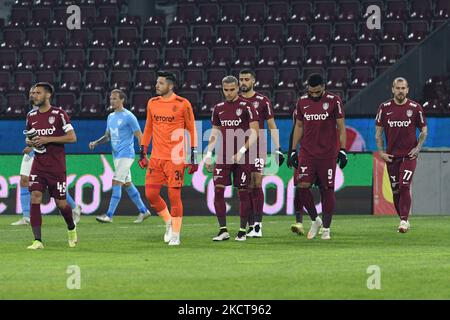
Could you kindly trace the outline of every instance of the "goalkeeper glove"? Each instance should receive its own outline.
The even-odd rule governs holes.
[[[298,167],[298,155],[296,150],[292,151],[291,151],[288,158],[287,165],[289,168],[294,167],[296,170]]]
[[[140,167],[143,169],[147,167],[149,162],[147,158],[147,154],[148,148],[149,147],[141,145],[140,148],[140,158],[138,162]]]
[[[276,156],[276,158],[275,159],[279,167],[280,166],[284,163],[285,158],[283,153],[279,147],[275,152]]]
[[[346,152],[345,148],[341,148],[338,155],[337,159],[337,163],[339,163],[339,167],[342,169],[346,166],[347,162],[348,161]]]
[[[198,170],[197,157],[197,149],[195,148],[191,148],[191,162],[188,167],[189,167],[188,174],[192,174]]]

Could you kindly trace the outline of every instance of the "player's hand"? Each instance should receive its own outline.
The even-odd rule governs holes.
[[[393,161],[393,159],[392,161],[393,155],[385,153],[386,152],[380,152],[379,154],[382,159],[386,162],[390,162],[389,163]]]
[[[22,153],[24,154],[28,154],[33,150],[32,147],[28,146],[24,148]]]
[[[198,164],[189,164],[188,167],[189,167],[188,174],[192,174],[196,172],[198,169]]]
[[[337,159],[337,163],[339,163],[339,166],[342,170],[347,164],[348,160],[346,152],[347,151],[343,148],[341,148],[338,155]]]
[[[140,159],[138,162],[139,166],[143,169],[147,167],[149,162],[147,156],[148,147],[141,145],[140,148]]]
[[[212,163],[212,158],[210,157],[205,157],[204,161],[206,169],[209,173],[212,173],[213,171],[213,167],[214,167]]]
[[[234,155],[233,155],[232,159],[235,164],[239,163],[242,158],[245,155],[239,151]]]
[[[287,164],[288,168],[290,168],[294,167],[296,170],[298,167],[298,155],[296,149],[295,151],[291,151],[290,155],[289,153]]]
[[[408,154],[408,155],[410,158],[412,160],[417,158],[420,151],[420,148],[416,147],[412,149]]]
[[[280,148],[275,151],[275,161],[277,162],[278,166],[281,166],[284,162],[285,158],[283,153]]]
[[[92,150],[90,151],[94,150],[97,145],[98,144],[94,141],[92,142],[90,142],[89,145],[89,150]]]
[[[34,146],[36,147],[40,147],[51,142],[51,137],[37,136],[32,139],[32,141]]]

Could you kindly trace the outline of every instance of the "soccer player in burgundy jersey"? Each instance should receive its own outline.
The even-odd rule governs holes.
[[[239,74],[240,96],[251,103],[256,109],[258,114],[259,130],[258,139],[256,147],[256,158],[249,160],[253,162],[253,167],[251,175],[250,190],[250,195],[252,207],[252,211],[249,217],[249,229],[247,233],[247,237],[262,237],[262,222],[264,199],[264,194],[262,188],[262,183],[264,167],[266,162],[267,148],[266,134],[263,131],[266,120],[275,146],[275,160],[280,167],[284,161],[284,155],[280,148],[278,130],[274,119],[274,115],[272,105],[270,101],[266,96],[254,91],[254,87],[256,79],[254,71],[247,69],[242,69]]]
[[[326,240],[330,239],[330,227],[335,203],[334,182],[335,178],[336,162],[339,162],[340,167],[344,168],[347,162],[347,157],[345,148],[346,138],[343,103],[339,97],[325,90],[324,80],[320,74],[313,74],[309,77],[307,87],[308,93],[297,100],[297,118],[292,139],[292,146],[293,150],[289,150],[288,166],[292,165],[298,169],[299,207],[303,208],[306,199],[312,197],[310,187],[318,179],[321,189],[323,214],[323,228],[322,239]],[[308,239],[313,239],[317,234],[322,222],[315,212],[308,212],[313,222],[308,233]],[[300,152],[297,157],[296,147],[300,141]],[[339,132],[340,150],[337,142],[337,132]]]
[[[302,202],[300,202],[300,188],[297,188],[298,183],[298,179],[299,173],[297,167],[294,171],[293,177],[294,181],[293,182],[295,190],[294,197],[294,210],[296,222],[291,225],[291,231],[300,235],[304,235],[303,218],[303,207],[300,207],[300,205],[304,206],[308,213],[317,214],[317,211],[315,206],[314,199],[312,193],[306,193],[304,198]],[[298,110],[294,109],[292,116],[293,125],[290,137],[290,142],[289,150],[292,150],[292,139],[295,128],[295,125],[297,117],[297,111]],[[321,192],[320,184],[317,179],[314,185],[320,188]],[[322,230],[320,229],[318,234],[322,234]]]
[[[72,211],[66,200],[66,168],[64,144],[69,143],[75,143],[77,139],[75,133],[68,116],[63,110],[54,107],[49,104],[54,91],[52,84],[41,82],[35,85],[32,94],[33,105],[38,106],[38,109],[28,114],[26,122],[27,136],[26,141],[27,145],[34,148],[35,154],[35,158],[31,169],[29,183],[29,189],[31,193],[31,204],[30,217],[32,229],[35,239],[34,243],[28,249],[43,249],[41,233],[42,218],[40,206],[42,201],[42,196],[46,189],[48,189],[51,197],[53,197],[57,206],[64,218],[68,227],[68,237],[69,247],[75,247],[77,242],[76,227],[73,220]]]
[[[226,76],[222,81],[222,85],[225,101],[215,105],[212,115],[212,130],[209,141],[205,164],[208,171],[213,172],[212,157],[212,150],[216,149],[216,162],[213,177],[215,188],[214,205],[220,228],[218,235],[212,239],[219,242],[230,238],[226,225],[226,205],[224,197],[224,190],[225,186],[231,185],[231,174],[233,178],[233,184],[238,190],[240,201],[240,229],[235,240],[240,241],[245,241],[248,216],[252,209],[248,186],[249,186],[253,162],[249,161],[256,157],[255,143],[257,140],[259,127],[257,113],[253,105],[239,96],[239,88],[238,79],[233,76]]]
[[[425,116],[422,108],[420,104],[407,98],[409,89],[407,80],[400,77],[394,80],[392,87],[393,99],[382,103],[379,107],[376,118],[376,141],[380,157],[386,162],[392,190],[395,208],[400,218],[399,232],[404,233],[411,227],[408,218],[411,206],[411,196],[410,189],[418,155],[427,137],[427,128]],[[417,142],[416,133],[416,128],[420,128],[420,134]],[[386,138],[387,148],[384,147],[383,132]]]

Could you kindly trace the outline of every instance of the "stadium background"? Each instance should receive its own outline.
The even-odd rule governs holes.
[[[350,139],[348,149],[353,151],[337,196],[337,213],[364,214],[378,213],[373,201],[377,198],[375,157],[370,153],[375,150],[373,117],[379,104],[389,98],[392,79],[402,75],[410,81],[410,97],[423,104],[429,123],[429,137],[425,145],[427,150],[443,152],[429,155],[441,159],[450,145],[447,133],[450,128],[450,77],[449,22],[450,2],[446,0],[320,1],[216,1],[64,0],[0,1],[0,189],[0,214],[20,212],[16,189],[23,146],[22,132],[27,108],[27,92],[34,81],[49,81],[54,84],[57,92],[53,103],[67,111],[73,120],[78,138],[78,144],[67,146],[69,176],[73,175],[70,192],[81,202],[86,214],[104,213],[110,197],[109,181],[100,178],[106,166],[104,159],[111,165],[111,156],[86,155],[88,142],[104,134],[109,92],[113,87],[125,90],[129,97],[128,108],[137,115],[143,128],[147,99],[154,95],[154,83],[157,69],[173,70],[180,80],[178,93],[191,101],[202,132],[210,128],[209,117],[213,105],[221,100],[220,81],[225,74],[237,74],[241,68],[254,68],[257,75],[256,89],[269,97],[273,102],[283,150],[287,150],[288,138],[291,126],[290,114],[309,74],[319,72],[325,76],[328,89],[340,95],[344,100]],[[280,174],[281,188],[268,183],[265,212],[273,214],[291,213],[290,173],[284,166]],[[186,214],[212,214],[208,204],[208,178],[202,177],[196,189],[188,176],[184,193]],[[77,4],[81,11],[81,30],[68,30],[67,6]],[[442,183],[429,190],[443,194],[449,187],[448,160],[439,160]],[[368,29],[367,22],[371,15],[365,12],[369,5],[377,5],[381,10],[381,29]],[[143,195],[143,173],[134,163],[132,177]],[[122,214],[136,214],[131,204],[125,196],[118,210]],[[109,146],[103,146],[95,151],[106,155],[110,151]],[[236,202],[232,199],[230,213],[237,213]],[[434,213],[449,212],[445,203]],[[387,204],[392,195],[383,194]],[[422,184],[422,188],[430,188],[429,184]],[[392,213],[385,206],[384,213]]]

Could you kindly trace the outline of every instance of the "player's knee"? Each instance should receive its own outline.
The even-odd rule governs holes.
[[[35,204],[40,204],[42,201],[42,193],[37,191],[33,191],[31,194],[31,202]]]
[[[395,195],[400,193],[400,190],[399,189],[396,189],[392,190],[392,193],[395,194]]]
[[[307,189],[311,188],[311,183],[305,182],[301,182],[296,186],[302,189]]]
[[[131,182],[128,182],[122,185],[126,188],[128,188],[133,184]]]
[[[220,186],[215,186],[215,198],[213,199],[218,200],[223,200],[224,198],[224,187]]]
[[[118,185],[122,186],[123,184],[124,186],[124,183],[116,180],[112,180],[112,184],[113,186]]]
[[[399,193],[400,193],[405,190],[408,190],[409,192],[410,188],[410,184],[402,184],[399,188]]]
[[[55,202],[58,209],[62,209],[61,210],[66,208],[67,206],[68,205],[66,200],[56,199],[55,198]]]
[[[23,187],[28,187],[29,181],[29,180],[28,176],[25,176],[21,175],[20,180],[20,186]]]
[[[151,204],[157,201],[160,195],[160,188],[158,188],[154,186],[147,186],[146,185],[145,192],[146,197]]]
[[[250,190],[246,188],[240,188],[238,191],[238,195],[241,202],[249,202],[250,200]]]

